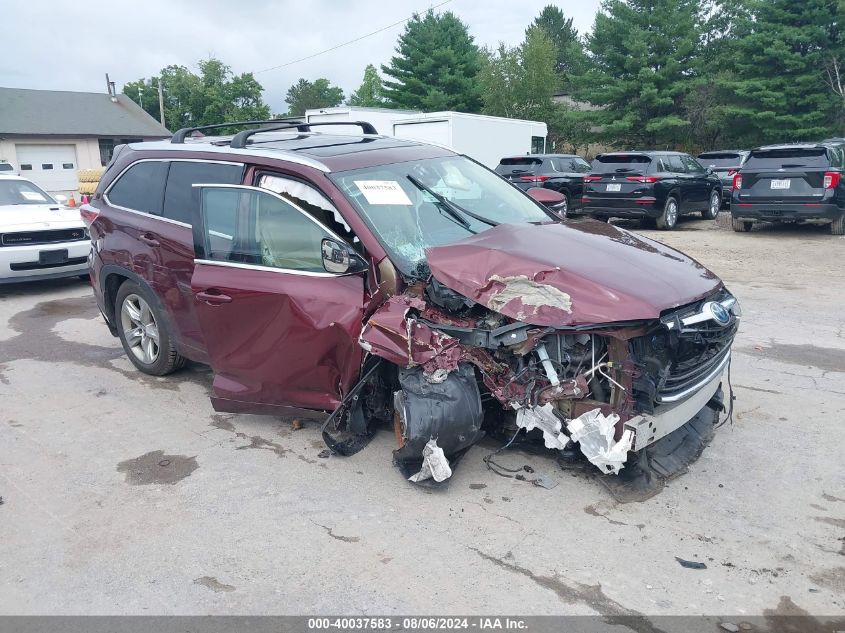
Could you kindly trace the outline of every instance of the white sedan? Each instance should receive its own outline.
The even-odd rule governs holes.
[[[16,176],[0,176],[0,284],[87,275],[87,260],[90,249],[90,242],[88,233],[77,209],[63,207],[52,197],[29,180]]]

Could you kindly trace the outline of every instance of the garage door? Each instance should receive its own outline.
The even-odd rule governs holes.
[[[76,150],[75,145],[69,144],[61,144],[27,145],[21,144],[16,146],[17,161],[20,168],[21,176],[31,179],[48,192],[71,191],[78,189]]]

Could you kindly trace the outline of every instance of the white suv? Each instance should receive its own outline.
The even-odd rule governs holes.
[[[64,277],[87,276],[87,260],[90,249],[90,242],[87,231],[78,210],[64,207],[30,180],[17,176],[2,176],[0,180],[0,284]]]

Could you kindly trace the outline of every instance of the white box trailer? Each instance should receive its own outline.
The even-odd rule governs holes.
[[[311,109],[305,112],[305,122],[331,122],[354,121],[365,121],[372,124],[381,135],[393,135],[393,122],[397,119],[407,116],[420,114],[420,111],[408,110],[401,110],[352,106],[340,106],[331,108]],[[339,126],[335,128],[320,130],[329,133],[348,133],[357,134],[361,132],[361,128],[354,126]]]
[[[548,132],[546,124],[541,122],[448,111],[415,115],[393,121],[393,136],[444,145],[459,153],[467,155],[490,168],[495,168],[502,157],[523,155],[531,153],[543,153]]]
[[[372,124],[380,134],[441,145],[468,156],[491,168],[495,168],[503,157],[545,152],[547,125],[541,122],[448,111],[431,113],[350,106],[307,110],[305,116],[306,122],[344,121],[366,121]],[[340,133],[360,133],[360,128],[343,126],[331,131]]]

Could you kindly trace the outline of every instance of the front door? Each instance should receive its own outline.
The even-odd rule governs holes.
[[[193,223],[196,258],[191,284],[197,314],[214,372],[212,403],[217,411],[250,412],[270,412],[284,406],[332,411],[358,377],[363,353],[357,341],[362,325],[365,293],[363,275],[339,275],[326,272],[322,266],[321,241],[325,237],[340,238],[302,209],[273,192],[248,186],[201,186],[201,204]]]

